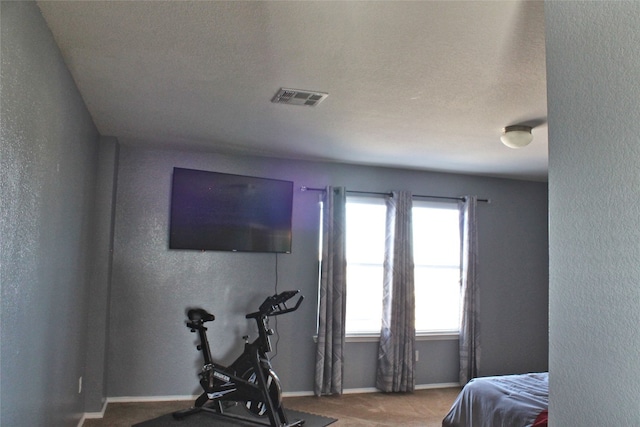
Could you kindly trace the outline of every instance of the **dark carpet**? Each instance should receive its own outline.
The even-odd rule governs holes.
[[[172,414],[167,414],[157,418],[133,425],[133,427],[246,427],[259,425],[257,424],[234,419],[227,418],[208,412],[199,412],[179,420],[174,418]],[[327,426],[337,421],[336,419],[294,410],[289,409],[285,409],[289,423],[302,419],[304,421],[304,427],[322,427]],[[263,418],[256,418],[260,422],[268,424],[269,420],[267,416]]]

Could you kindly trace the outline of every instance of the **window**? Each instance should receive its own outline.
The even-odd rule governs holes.
[[[416,332],[436,332],[459,331],[460,297],[460,247],[459,212],[456,204],[414,201],[412,210],[413,230],[413,246],[415,270]]]
[[[412,209],[414,261],[415,267],[416,331],[421,334],[444,332],[457,332],[459,328],[460,280],[460,247],[459,212],[455,203],[429,202],[414,200]],[[381,325],[383,274],[385,235],[386,207],[384,199],[369,197],[348,197],[346,217],[347,247],[347,307],[346,332],[351,335],[366,334],[379,334]]]
[[[386,204],[382,198],[347,197],[346,214],[347,297],[346,304],[346,334],[363,333],[379,333],[381,328],[383,269],[385,238]]]

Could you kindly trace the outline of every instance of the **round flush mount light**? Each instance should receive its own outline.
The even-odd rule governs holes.
[[[532,141],[533,137],[531,132],[533,127],[521,125],[513,125],[503,128],[503,132],[501,138],[502,143],[508,147],[516,149],[517,148],[521,148],[526,146]]]

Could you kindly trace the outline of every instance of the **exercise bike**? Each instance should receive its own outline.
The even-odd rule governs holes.
[[[223,416],[270,427],[287,427],[302,426],[305,420],[297,420],[290,423],[282,405],[282,392],[279,378],[273,370],[267,355],[272,349],[269,337],[275,333],[268,327],[269,317],[292,312],[298,309],[304,298],[301,294],[293,307],[287,307],[287,302],[300,292],[297,290],[278,293],[266,298],[257,311],[246,315],[246,319],[255,319],[258,327],[258,336],[253,342],[249,342],[248,336],[244,336],[244,351],[230,366],[226,367],[213,362],[204,324],[215,320],[215,316],[200,307],[187,310],[186,326],[194,333],[198,332],[200,342],[196,348],[203,353],[204,365],[200,373],[200,385],[204,391],[196,400],[193,407],[173,413],[174,418],[180,419],[201,411],[207,411]],[[229,412],[229,409],[242,404],[251,417]]]

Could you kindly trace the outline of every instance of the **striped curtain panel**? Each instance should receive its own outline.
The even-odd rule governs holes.
[[[477,262],[478,252],[476,212],[477,196],[467,196],[460,205],[461,219],[462,252],[461,257],[461,290],[462,306],[460,334],[459,333],[460,365],[459,379],[461,385],[478,376],[481,348],[480,343],[479,302],[479,293],[477,275]]]
[[[323,204],[322,252],[319,297],[319,308],[318,331],[314,392],[316,396],[332,394],[342,394],[343,388],[343,352],[345,341],[346,298],[346,191],[344,187],[327,187]]]
[[[412,392],[415,387],[414,371],[415,367],[415,316],[414,271],[411,210],[412,206],[412,196],[409,191],[393,192],[392,197],[387,200],[387,217],[384,268],[382,325],[380,337],[376,382],[376,387],[385,392]]]

